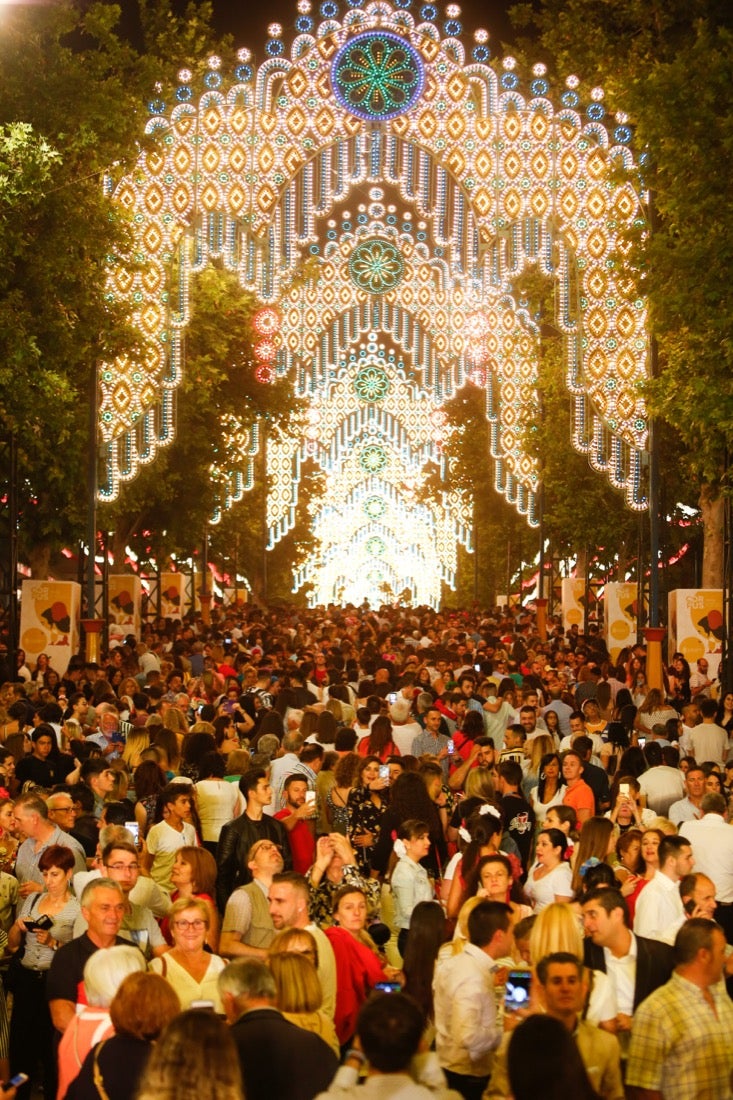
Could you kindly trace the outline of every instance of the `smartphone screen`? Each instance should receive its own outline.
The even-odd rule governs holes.
[[[305,803],[310,806],[314,806],[316,802],[316,791],[307,790],[305,796]]]
[[[448,754],[452,755],[455,751],[454,739],[449,739],[446,747]]]
[[[628,798],[630,795],[630,784],[619,784],[619,794],[623,797]]]
[[[397,699],[397,692],[391,692],[387,694],[387,700],[391,705],[396,703]]]
[[[397,993],[401,992],[401,987],[399,982],[382,981],[375,983],[374,988],[375,991],[389,993]]]
[[[138,845],[139,841],[139,825],[137,821],[127,821],[124,826],[133,836],[135,845]]]
[[[24,1073],[19,1073],[10,1078],[8,1082],[8,1086],[17,1088],[25,1084],[29,1079],[28,1075]]]
[[[504,1003],[506,1012],[515,1012],[520,1009],[527,1007],[529,1000],[531,980],[531,972],[522,970],[511,970],[507,978]]]
[[[381,764],[379,767],[379,778],[384,779],[389,779],[389,765],[385,764]]]

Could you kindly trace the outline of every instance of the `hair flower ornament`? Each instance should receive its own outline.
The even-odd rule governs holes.
[[[487,802],[479,808],[478,812],[480,816],[484,816],[488,814],[498,819],[501,819],[501,815],[497,808]]]
[[[393,846],[393,850],[396,855],[399,859],[405,858],[407,854],[406,847],[403,840],[398,838],[394,841]]]

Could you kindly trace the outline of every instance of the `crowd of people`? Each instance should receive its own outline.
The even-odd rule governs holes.
[[[0,1095],[29,1097],[34,1083],[58,1100],[242,1099],[381,1096],[458,1098],[602,1097],[606,1100],[730,1100],[733,1068],[733,948],[733,830],[727,820],[733,781],[733,693],[709,676],[708,662],[674,655],[660,687],[647,685],[643,645],[630,646],[612,661],[598,624],[566,630],[552,617],[541,634],[526,608],[463,612],[361,608],[271,611],[242,606],[200,617],[150,622],[95,663],[76,656],[60,674],[45,653],[30,668],[22,652],[0,688],[0,944],[4,949],[0,1010],[0,1079],[20,1078]]]

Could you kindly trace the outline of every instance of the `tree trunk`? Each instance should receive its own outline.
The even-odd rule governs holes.
[[[121,527],[116,529],[112,534],[111,547],[114,564],[112,570],[115,574],[125,573],[129,571],[129,567],[126,563],[126,531]]]
[[[49,544],[36,544],[28,549],[28,559],[31,570],[32,579],[37,580],[44,580],[48,579],[50,566],[51,550]]]
[[[576,577],[580,578],[584,578],[587,572],[588,558],[588,551],[585,547],[577,551],[576,558]]]
[[[704,542],[701,587],[707,589],[721,589],[723,584],[724,556],[724,505],[722,496],[716,486],[709,483],[702,483],[699,500],[703,524]]]

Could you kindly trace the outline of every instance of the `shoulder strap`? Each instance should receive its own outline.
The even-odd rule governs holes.
[[[106,1043],[106,1039],[97,1045],[94,1049],[93,1072],[93,1082],[101,1100],[110,1100],[109,1096],[104,1086],[104,1078],[99,1063],[99,1056]]]

